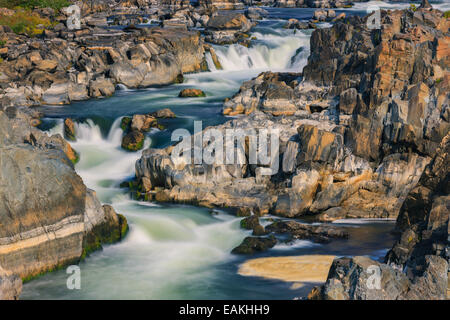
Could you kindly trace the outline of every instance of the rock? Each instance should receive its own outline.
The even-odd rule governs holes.
[[[125,135],[122,140],[122,144],[121,145],[123,149],[130,151],[137,151],[142,149],[144,144],[145,137],[143,133],[139,131],[133,130],[132,131]]]
[[[428,0],[422,0],[421,3],[420,8],[427,9],[432,9],[432,5],[430,4]]]
[[[115,91],[115,87],[113,83],[110,79],[96,79],[98,80],[91,81],[89,85],[89,95],[92,97],[96,98],[113,95]]]
[[[70,146],[60,135],[50,136],[29,125],[29,117],[15,108],[9,108],[6,114],[0,111],[0,177],[7,187],[0,187],[0,196],[5,200],[0,207],[0,245],[0,265],[23,279],[29,279],[35,276],[78,261],[83,258],[84,240],[86,236],[99,222],[105,213],[101,206],[92,206],[91,203],[99,203],[94,194],[88,190],[81,179],[74,170],[72,162],[65,153]],[[111,228],[104,232],[114,232]]]
[[[329,242],[333,238],[348,238],[348,234],[347,232],[336,227],[328,226],[324,225],[316,226],[303,224],[295,221],[277,221],[265,227],[266,231],[273,232],[279,234],[290,234],[292,239],[308,239],[324,243]]]
[[[244,14],[240,13],[223,13],[214,16],[209,20],[207,26],[205,34],[206,35],[205,40],[216,44],[227,44],[234,43],[241,39],[244,34],[249,31],[252,27],[252,23],[246,18]]]
[[[319,283],[323,283],[326,281],[329,269],[335,257],[326,255],[308,255],[304,256],[280,257],[274,257],[260,258],[248,260],[239,266],[238,274],[245,276],[256,276],[268,279],[273,279],[288,282],[304,283],[308,282]]]
[[[264,227],[261,225],[257,225],[253,227],[253,230],[252,235],[255,236],[263,236],[267,234],[267,232],[266,232]]]
[[[260,20],[263,18],[268,16],[269,15],[268,11],[261,8],[255,7],[250,7],[246,9],[245,14],[248,19],[253,20]]]
[[[18,300],[22,290],[22,281],[19,277],[8,272],[0,267],[0,300]]]
[[[274,237],[267,237],[269,238],[261,237],[246,237],[240,245],[232,250],[232,254],[253,254],[258,252],[262,252],[274,247],[277,241]]]
[[[184,89],[180,91],[179,96],[180,97],[186,98],[187,97],[206,97],[206,95],[202,90],[198,89]]]
[[[354,88],[350,88],[340,93],[339,108],[340,112],[351,115],[357,104],[358,94],[357,90]]]
[[[64,121],[64,137],[69,140],[74,141],[76,141],[76,138],[75,125],[72,119],[68,118],[67,117]]]
[[[332,265],[326,282],[315,294],[316,298],[330,300],[391,300],[446,299],[447,281],[448,281],[447,274],[448,263],[442,258],[434,256],[426,256],[427,263],[426,270],[423,275],[411,281],[405,274],[384,264],[374,261],[367,257],[340,258],[334,260]],[[379,274],[379,283],[374,276]]]
[[[248,230],[252,230],[256,227],[260,225],[259,223],[259,219],[256,215],[252,215],[248,217],[241,220],[240,224],[241,228],[247,229]]]
[[[164,118],[162,119],[171,118],[176,118],[176,116],[170,109],[166,108],[164,108],[156,111],[150,114],[152,116],[156,118]]]
[[[131,122],[130,129],[133,131],[148,132],[152,128],[158,127],[158,124],[156,118],[150,115],[133,115]]]

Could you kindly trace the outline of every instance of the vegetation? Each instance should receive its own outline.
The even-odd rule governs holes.
[[[29,36],[34,36],[43,33],[44,29],[50,27],[52,24],[50,20],[46,18],[41,18],[38,14],[34,13],[29,9],[18,8],[13,15],[9,16],[5,15],[0,16],[0,25],[5,25],[10,27],[15,33],[20,34],[26,34]]]
[[[449,10],[445,12],[444,15],[445,18],[450,18],[450,10]]]
[[[416,8],[415,4],[410,4],[410,8],[414,13],[417,9],[417,6]]]
[[[67,0],[0,0],[0,7],[3,7],[11,9],[18,7],[29,9],[40,8],[44,8],[48,7],[56,10],[60,10],[61,8],[69,6],[70,2]]]

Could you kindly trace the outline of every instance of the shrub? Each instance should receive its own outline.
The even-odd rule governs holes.
[[[417,9],[416,6],[414,5],[416,4],[410,4],[410,8],[414,13]]]
[[[444,15],[445,18],[450,18],[450,10],[449,10],[445,12]]]
[[[29,36],[34,36],[42,33],[44,29],[52,25],[49,19],[42,18],[37,14],[33,13],[28,9],[17,9],[13,15],[9,16],[0,16],[0,25],[5,25],[10,27],[15,33],[20,34],[26,34]]]
[[[5,7],[10,9],[18,7],[29,9],[38,8],[44,8],[49,7],[58,10],[71,4],[68,0],[0,0],[0,7]]]

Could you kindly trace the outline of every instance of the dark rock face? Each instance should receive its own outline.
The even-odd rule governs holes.
[[[30,126],[30,117],[14,108],[8,108],[6,112],[0,111],[0,179],[3,183],[0,187],[0,195],[3,200],[0,205],[0,266],[22,278],[27,279],[62,266],[79,261],[87,250],[85,240],[89,234],[97,236],[98,243],[109,243],[108,233],[112,235],[126,223],[123,217],[121,223],[108,223],[101,234],[97,234],[95,228],[104,223],[104,219],[111,221],[119,219],[116,214],[103,208],[93,192],[87,189],[82,180],[74,171],[72,162],[69,158],[71,147],[59,136],[49,137],[44,133]],[[114,237],[117,241],[121,238]]]
[[[411,191],[403,204],[397,220],[396,229],[402,232],[399,240],[388,253],[385,259],[387,264],[379,263],[365,257],[360,257],[336,259],[333,263],[326,283],[321,287],[314,290],[310,295],[310,299],[329,299],[336,300],[359,299],[381,299],[386,300],[409,299],[447,299],[447,293],[449,262],[448,248],[450,243],[449,230],[450,201],[449,192],[450,134],[446,134],[435,154],[435,156],[425,169],[416,187]],[[379,268],[381,280],[378,288],[369,287],[369,279],[373,273],[373,266]]]

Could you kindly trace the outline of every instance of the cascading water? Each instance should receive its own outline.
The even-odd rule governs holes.
[[[249,48],[239,44],[234,44],[226,46],[215,46],[217,55],[225,71],[259,70],[260,71],[292,71],[301,72],[306,63],[309,52],[309,42],[310,32],[281,29],[272,29],[270,33],[264,33],[265,28],[250,35],[253,39],[253,43]]]

